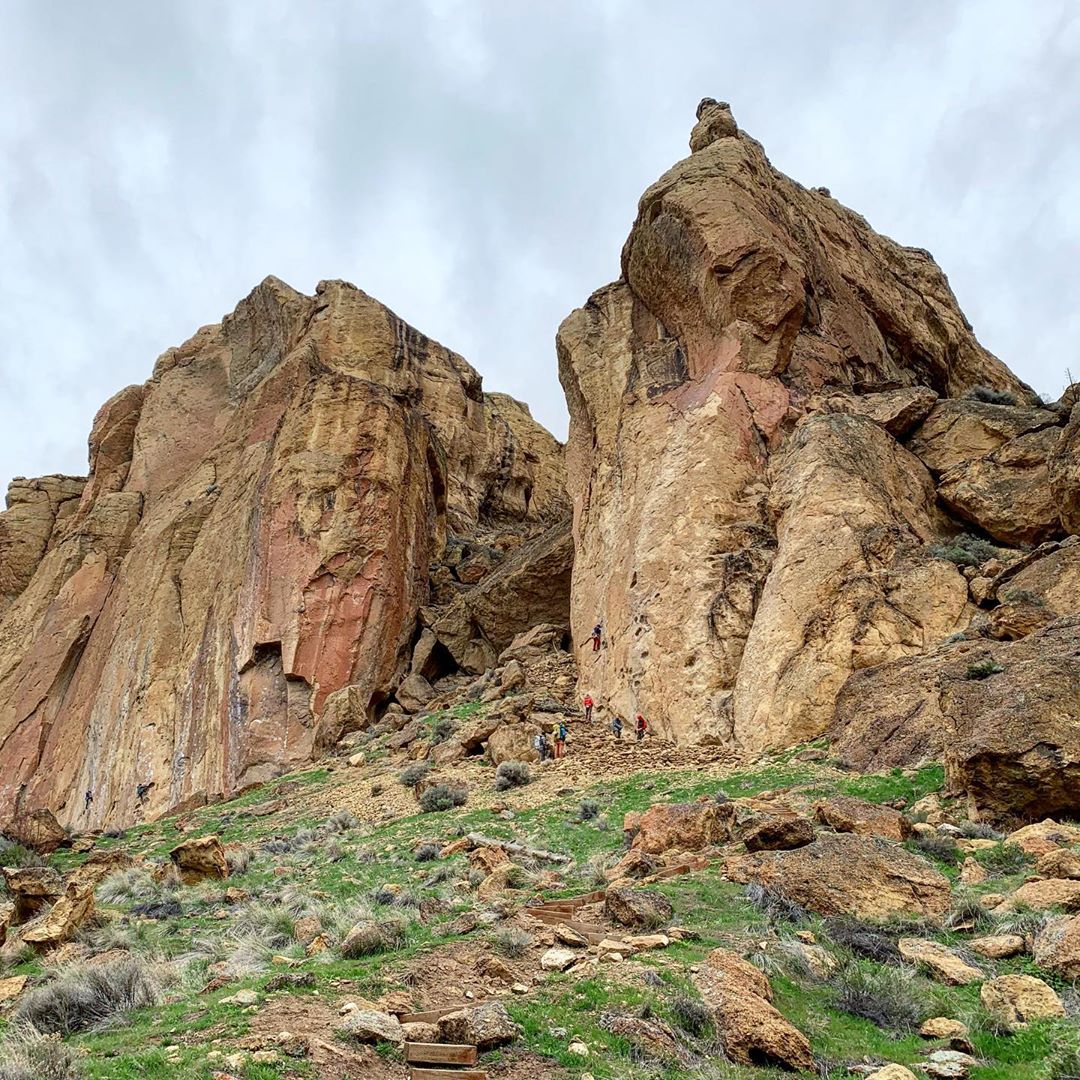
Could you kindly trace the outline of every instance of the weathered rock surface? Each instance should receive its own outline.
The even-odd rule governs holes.
[[[187,885],[196,884],[205,879],[223,879],[228,877],[229,870],[224,848],[216,835],[185,841],[170,851],[170,860],[179,872],[182,883]]]
[[[836,694],[852,671],[924,651],[970,622],[967,584],[954,566],[923,556],[924,545],[956,531],[937,506],[935,483],[925,463],[893,438],[915,424],[932,397],[957,397],[979,383],[1029,399],[1031,393],[975,341],[941,272],[925,252],[892,244],[828,195],[802,188],[772,168],[759,145],[737,128],[727,107],[705,103],[692,138],[693,153],[647,190],[623,252],[621,280],[599,290],[561,325],[557,340],[561,377],[572,418],[566,465],[574,510],[575,557],[571,626],[579,646],[598,620],[604,627],[603,646],[581,687],[625,715],[643,710],[659,733],[682,739],[734,741],[753,751],[813,738],[830,726]],[[841,397],[877,401],[837,407]],[[1035,410],[1040,419],[1060,420],[1054,410]]]
[[[269,277],[226,318],[161,356],[148,383],[117,394],[98,414],[90,438],[90,479],[48,478],[14,485],[0,527],[0,812],[49,806],[63,824],[91,828],[153,816],[200,793],[225,795],[311,758],[335,733],[317,730],[328,696],[352,686],[349,715],[375,712],[407,672],[420,609],[428,603],[428,569],[449,537],[508,529],[527,541],[480,584],[486,588],[541,530],[567,517],[560,448],[518,402],[482,392],[479,376],[462,358],[415,331],[375,300],[344,282],[324,282],[308,297]],[[567,593],[541,601],[543,574],[525,557],[523,568],[488,593],[499,611],[497,648],[537,621],[566,621]],[[513,589],[532,572],[521,607]],[[82,795],[90,788],[95,798],[85,814]],[[142,801],[135,789],[151,783]]]
[[[1049,458],[1049,483],[1062,525],[1069,534],[1080,535],[1080,403],[1072,407],[1071,416]]]
[[[447,1015],[437,1021],[439,1042],[476,1045],[482,1053],[514,1041],[519,1035],[519,1029],[509,1016],[505,1007],[500,1002],[487,1002]]]
[[[605,913],[614,921],[624,926],[633,927],[655,928],[669,922],[674,915],[671,903],[661,893],[636,889],[620,885],[612,885],[606,890],[604,903]]]
[[[1047,971],[1068,979],[1080,978],[1080,916],[1061,916],[1050,919],[1034,938],[1033,953],[1036,964]]]
[[[743,840],[748,852],[767,850],[788,850],[804,846],[815,840],[815,830],[812,822],[805,818],[794,815],[785,817],[767,817],[744,834]]]
[[[711,798],[691,803],[657,803],[633,820],[636,830],[631,849],[647,854],[660,854],[672,850],[695,851],[725,842],[732,838],[736,813],[733,803],[718,803]]]
[[[850,796],[836,795],[815,803],[813,809],[818,820],[838,832],[852,833],[868,836],[877,836],[896,841],[908,840],[912,832],[911,822],[899,812],[892,808],[872,803]]]
[[[405,1040],[405,1034],[397,1017],[374,1009],[359,1008],[349,1012],[342,1023],[342,1030],[350,1037],[362,1043],[388,1042],[400,1046]]]
[[[923,859],[890,842],[878,838],[825,833],[812,844],[791,851],[765,852],[731,857],[722,865],[725,876],[738,882],[758,884],[781,892],[786,898],[822,915],[850,914],[857,917],[882,918],[895,913],[915,913],[938,917],[950,908],[951,894],[948,880]]]
[[[900,955],[905,960],[926,969],[935,980],[949,986],[960,986],[982,981],[986,976],[979,968],[967,963],[951,949],[930,940],[914,938],[901,938],[898,943]]]
[[[1065,1009],[1056,991],[1045,982],[1033,976],[1017,974],[1002,975],[984,983],[979,993],[983,1006],[1008,1030],[1014,1031],[1025,1027],[1032,1020],[1066,1016]]]

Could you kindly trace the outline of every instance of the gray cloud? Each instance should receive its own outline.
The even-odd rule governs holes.
[[[1080,211],[1074,193],[1080,166],[1080,8],[1066,0],[921,3],[834,0],[813,5],[598,0],[530,5],[494,0],[366,2],[327,0],[148,5],[139,0],[57,7],[12,0],[0,9],[0,297],[0,477],[85,469],[85,441],[95,409],[121,386],[147,378],[156,355],[222,314],[269,272],[309,292],[319,278],[346,277],[470,359],[492,388],[521,396],[557,434],[566,431],[552,340],[561,317],[618,273],[618,255],[642,190],[684,153],[695,104],[705,93],[731,100],[741,125],[762,141],[777,165],[808,185],[824,184],[884,233],[934,251],[983,341],[1040,391],[1060,392],[1080,334]]]

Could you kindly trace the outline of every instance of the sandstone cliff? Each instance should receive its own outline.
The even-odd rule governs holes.
[[[101,409],[92,428],[88,479],[53,477],[13,483],[0,526],[0,817],[48,805],[64,823],[82,828],[119,824],[239,788],[311,759],[326,697],[347,685],[363,712],[373,712],[394,698],[422,629],[418,615],[432,599],[429,569],[471,544],[487,554],[470,572],[443,582],[442,603],[454,605],[512,550],[566,520],[562,447],[515,400],[483,393],[479,376],[462,358],[420,334],[362,291],[342,282],[323,282],[310,298],[269,277],[218,325],[209,326],[159,359],[149,382],[121,391]],[[486,655],[506,645],[496,625],[490,642],[476,619],[458,628],[460,655],[468,646]],[[551,604],[568,605],[567,587]],[[139,803],[137,785],[153,784]],[[94,798],[84,814],[83,792]]]
[[[1076,526],[1076,420],[1066,428],[1068,408],[1047,406],[978,343],[929,253],[893,243],[821,189],[808,190],[772,168],[760,145],[738,129],[727,105],[704,100],[691,139],[692,152],[645,192],[622,256],[622,276],[565,319],[557,338],[560,373],[572,418],[566,466],[574,510],[573,631],[578,644],[602,621],[604,648],[582,664],[580,688],[625,715],[641,709],[658,731],[679,738],[729,742],[751,751],[800,742],[831,728],[838,694],[853,673],[924,653],[971,626],[980,614],[961,560],[940,555],[935,546],[968,529],[1005,548],[1062,537]]]

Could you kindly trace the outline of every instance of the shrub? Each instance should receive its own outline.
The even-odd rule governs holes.
[[[1002,598],[1006,603],[1017,604],[1026,604],[1038,607],[1045,607],[1045,600],[1039,595],[1031,590],[1020,588],[1008,589],[1002,594]]]
[[[495,950],[511,958],[518,958],[525,954],[533,940],[532,936],[523,929],[513,926],[504,926],[496,929],[491,936],[491,944]]]
[[[235,876],[244,874],[248,869],[254,857],[252,850],[245,845],[234,847],[230,846],[225,849],[226,860],[230,874]]]
[[[823,928],[826,935],[832,942],[858,956],[881,963],[901,963],[899,950],[894,940],[875,927],[848,916],[838,916],[824,920]]]
[[[93,967],[69,967],[60,977],[25,996],[15,1011],[15,1019],[28,1024],[43,1034],[67,1035],[96,1028],[132,1010],[157,1004],[161,998],[162,980],[157,967],[132,955]]]
[[[712,1012],[701,999],[686,993],[680,993],[672,1001],[670,1007],[671,1018],[677,1026],[695,1038],[704,1039],[712,1037],[716,1033]]]
[[[1003,835],[987,823],[965,821],[958,826],[961,836],[968,839],[988,839],[998,841],[1002,841]]]
[[[432,726],[430,734],[430,743],[437,744],[447,741],[456,731],[456,725],[453,719],[449,716],[444,714],[438,717]]]
[[[403,786],[410,787],[414,786],[427,777],[431,770],[430,764],[425,761],[420,761],[407,766],[398,774],[398,780]]]
[[[47,860],[32,849],[28,848],[17,842],[0,837],[0,865],[11,867],[34,867],[47,865]]]
[[[346,809],[338,812],[332,816],[324,823],[324,827],[327,831],[338,832],[346,832],[359,827],[360,821],[352,811]]]
[[[98,902],[115,905],[138,904],[159,904],[172,899],[172,890],[163,887],[146,868],[137,866],[121,870],[111,874],[98,884],[95,891]]]
[[[599,816],[600,810],[600,806],[597,800],[588,798],[580,800],[577,816],[579,821],[583,822],[595,819]]]
[[[414,852],[414,859],[418,862],[428,862],[438,860],[441,850],[440,844],[432,843],[423,843],[416,848]]]
[[[504,761],[497,767],[494,787],[498,791],[502,791],[517,787],[525,786],[531,782],[531,772],[527,763],[518,761]]]
[[[419,801],[421,811],[425,813],[445,811],[465,804],[467,800],[467,792],[463,787],[453,786],[446,784],[439,784],[425,790],[421,795]]]
[[[269,947],[283,947],[295,939],[295,924],[296,912],[285,905],[279,903],[269,904],[258,902],[251,902],[241,907],[233,922],[232,931],[235,936],[241,938],[248,936],[256,937]]]
[[[367,922],[358,924],[349,931],[339,949],[341,956],[346,959],[354,959],[396,949],[402,947],[407,940],[410,923],[404,916],[389,915],[376,921]]]
[[[971,929],[985,930],[995,926],[996,920],[992,913],[980,902],[978,896],[968,893],[957,892],[954,896],[952,905],[945,924],[949,929],[973,928]]]
[[[976,852],[974,857],[982,866],[996,876],[1007,876],[1022,871],[1031,864],[1033,858],[1018,845],[1011,843],[1003,843],[995,847]]]
[[[988,658],[969,665],[964,676],[969,680],[981,680],[1002,672],[1006,669],[991,658],[990,658]]]
[[[83,1080],[85,1073],[79,1058],[75,1052],[63,1043],[58,1035],[44,1035],[28,1024],[16,1024],[5,1033],[4,1043],[0,1050],[0,1080]]]
[[[905,968],[892,966],[869,969],[854,961],[842,966],[828,981],[831,988],[834,1007],[851,1015],[863,1018],[886,1030],[905,1033],[916,1029],[927,1015],[928,1009],[927,998],[911,972]]]
[[[746,887],[745,894],[748,901],[764,913],[771,923],[781,921],[797,924],[807,921],[808,913],[802,906],[788,899],[781,890],[768,888],[754,883]]]
[[[910,849],[925,856],[950,866],[955,866],[960,862],[961,854],[953,838],[936,833],[918,834],[907,843]]]
[[[998,550],[992,543],[970,534],[964,533],[947,542],[931,545],[929,551],[933,557],[947,560],[959,566],[967,566],[978,567],[984,562],[997,556]]]
[[[969,389],[965,395],[967,399],[998,405],[1006,405],[1011,406],[1017,404],[1016,396],[1008,391],[1000,391],[977,383]]]

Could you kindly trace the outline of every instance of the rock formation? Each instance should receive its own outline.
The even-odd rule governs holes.
[[[462,358],[420,334],[363,292],[343,282],[323,282],[310,298],[269,277],[226,318],[161,356],[148,383],[123,390],[101,408],[92,427],[88,479],[52,477],[12,483],[0,527],[0,818],[48,806],[66,826],[121,825],[265,779],[312,757],[326,699],[346,686],[358,711],[370,715],[390,701],[408,670],[423,618],[432,621],[506,561],[514,570],[453,624],[455,634],[420,679],[436,678],[500,651],[521,627],[514,617],[517,582],[530,580],[530,543],[543,548],[550,587],[542,603],[530,601],[550,622],[567,620],[570,546],[538,538],[567,518],[561,447],[517,401],[483,393],[479,376]],[[449,565],[469,551],[472,564],[456,574]]]
[[[1043,403],[977,342],[944,277],[928,253],[887,240],[821,189],[808,190],[772,168],[760,145],[738,129],[726,104],[704,100],[691,139],[691,153],[645,192],[622,256],[622,276],[565,319],[556,337],[561,377],[572,418],[566,464],[574,514],[572,628],[578,644],[601,621],[604,647],[582,663],[580,688],[624,716],[642,710],[655,730],[679,740],[721,741],[754,752],[811,739],[835,727],[838,696],[848,717],[861,713],[859,692],[892,666],[916,663],[959,633],[978,636],[998,598],[983,588],[1020,557],[1018,545],[1057,541],[1077,528],[1078,413]],[[892,737],[916,745],[901,715],[928,708],[925,732],[939,716],[913,688],[896,679],[888,732],[869,741],[884,749]],[[1022,635],[1047,623],[1019,610],[1003,620],[1002,636]],[[955,554],[956,536],[973,531],[980,558]],[[882,715],[862,707],[861,734]]]

